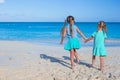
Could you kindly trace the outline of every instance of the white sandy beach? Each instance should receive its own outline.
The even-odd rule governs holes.
[[[63,47],[64,46],[54,46],[46,45],[34,44],[26,42],[20,41],[0,41],[0,80],[120,80],[120,47],[106,47],[107,52],[107,56],[105,59],[105,72],[103,73],[98,70],[99,68],[99,57],[97,57],[96,62],[94,68],[89,68],[89,66],[87,65],[91,64],[91,57],[92,47],[82,47],[82,48],[78,50],[79,57],[81,61],[80,62],[79,64],[75,64],[75,72],[72,72],[71,68],[70,70],[69,52],[64,50]]]

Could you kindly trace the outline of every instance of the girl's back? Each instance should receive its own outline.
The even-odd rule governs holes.
[[[70,30],[70,26],[68,26],[70,25],[66,26],[67,33],[67,37],[70,38],[72,37],[77,38],[77,34],[76,25],[72,25],[72,35],[71,37]]]
[[[104,40],[107,36],[105,35],[107,34],[102,31],[96,31],[98,32],[94,32],[92,35],[94,38],[94,46],[100,46],[98,47],[103,46],[104,46]]]

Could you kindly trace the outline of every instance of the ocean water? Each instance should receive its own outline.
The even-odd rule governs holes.
[[[55,45],[59,45],[60,39],[60,30],[63,24],[63,22],[0,22],[0,40],[4,40],[19,41],[24,41],[40,44]],[[107,38],[106,45],[109,46],[120,46],[120,23],[118,22],[108,22],[106,23],[107,27],[107,32],[108,30],[107,34],[108,40]],[[97,22],[77,22],[75,23],[84,34],[87,37],[91,36],[92,33],[97,30]],[[81,43],[81,45],[85,46],[89,45],[87,46],[92,46],[92,42],[90,42],[86,44],[85,45],[83,39],[82,41],[80,34],[79,36]],[[64,44],[67,40],[67,38],[65,38],[65,41]]]

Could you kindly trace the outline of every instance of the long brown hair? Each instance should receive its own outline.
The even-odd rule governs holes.
[[[100,21],[98,24],[98,27],[102,28],[102,29],[106,34],[107,32],[106,25],[104,21]]]
[[[70,24],[70,23],[71,18],[74,22],[74,17],[72,16],[68,16],[67,18],[67,22]],[[72,25],[70,25],[70,35],[73,36],[73,34]]]

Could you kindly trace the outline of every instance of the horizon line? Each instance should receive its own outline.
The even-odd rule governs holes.
[[[37,22],[35,23],[39,22],[37,23],[42,22],[40,23],[44,22],[48,23],[46,22],[51,22],[49,21],[0,21],[0,23],[4,22],[8,23],[6,22],[12,22],[10,23],[15,22],[29,22],[27,23],[32,22]],[[74,23],[88,22],[99,22],[97,21],[78,21]],[[108,23],[112,22],[116,23],[120,23],[120,21],[105,21]],[[58,23],[59,22],[63,23],[64,21],[50,21],[52,22]]]

